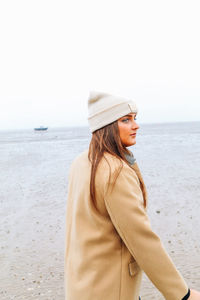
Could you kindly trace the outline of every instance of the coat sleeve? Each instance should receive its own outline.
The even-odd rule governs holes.
[[[134,170],[127,166],[124,165],[116,180],[113,188],[108,189],[104,196],[106,208],[114,226],[130,252],[137,262],[140,267],[146,274],[159,291],[160,291],[167,300],[180,300],[188,293],[188,287],[183,278],[176,268],[163,246],[158,236],[152,231],[149,219],[143,205],[143,198],[139,183],[138,178]]]

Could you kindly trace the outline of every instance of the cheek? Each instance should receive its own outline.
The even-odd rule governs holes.
[[[119,127],[119,131],[120,137],[121,139],[126,138],[129,134],[129,129],[127,125],[128,124],[120,124]]]

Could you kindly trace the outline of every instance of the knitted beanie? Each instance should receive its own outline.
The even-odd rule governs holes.
[[[130,113],[135,113],[139,112],[134,101],[121,97],[99,92],[92,91],[89,96],[88,103],[88,107],[89,113],[88,120],[91,133],[109,124]]]

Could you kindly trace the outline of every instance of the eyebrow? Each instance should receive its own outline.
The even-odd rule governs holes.
[[[126,117],[132,117],[134,115],[130,114],[128,114],[124,116],[121,118]],[[135,116],[134,117],[138,114],[136,113],[134,113]]]

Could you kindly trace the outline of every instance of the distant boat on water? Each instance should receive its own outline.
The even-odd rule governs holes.
[[[48,127],[41,126],[37,128],[34,128],[35,131],[44,131],[48,130]]]

